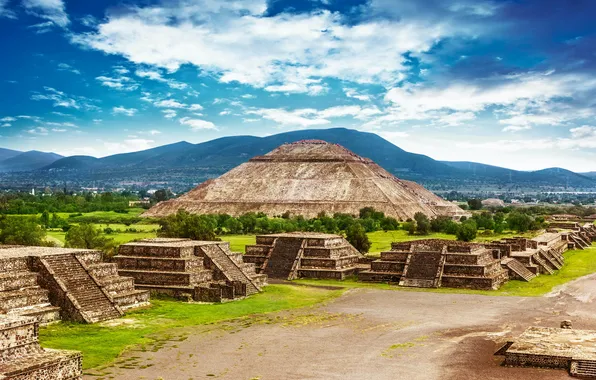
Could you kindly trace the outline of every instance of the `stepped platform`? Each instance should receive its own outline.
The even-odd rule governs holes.
[[[341,236],[332,234],[304,233],[288,233],[257,236],[255,245],[248,245],[244,257],[245,262],[254,264],[258,273],[265,274],[271,278],[292,280],[298,278],[310,278],[343,280],[350,275],[356,274],[359,268],[358,263],[363,256]]]
[[[0,249],[0,314],[30,316],[35,318],[40,323],[50,323],[61,318],[80,322],[93,323],[120,317],[124,310],[146,305],[149,301],[149,292],[141,292],[134,289],[133,279],[120,277],[117,272],[115,264],[101,262],[101,252],[91,250],[42,247],[12,247]]]
[[[47,379],[58,380],[75,380],[82,379],[82,358],[79,352],[59,350],[42,349],[38,342],[38,323],[36,319],[28,317],[0,315],[0,380],[43,380]]]
[[[115,258],[120,275],[133,278],[137,289],[174,296],[178,298],[209,302],[219,302],[243,297],[258,293],[267,282],[267,276],[256,274],[254,265],[244,263],[242,254],[231,251],[227,242],[195,241],[188,239],[178,239],[156,238],[120,245],[119,253]]]
[[[480,289],[498,289],[508,278],[508,272],[501,267],[500,259],[494,259],[492,251],[480,245],[437,239],[429,239],[400,243],[393,243],[391,251],[382,252],[380,259],[371,262],[371,269],[360,272],[358,276],[360,281],[381,282],[398,282],[402,286],[425,287],[446,287]]]
[[[510,366],[525,366],[545,368],[562,369],[569,371],[570,375],[581,378],[596,378],[596,330],[584,330],[538,327],[530,327],[513,342],[509,342],[504,348],[497,353],[505,356],[504,364]]]

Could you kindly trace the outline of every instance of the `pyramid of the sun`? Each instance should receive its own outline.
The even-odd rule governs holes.
[[[466,214],[459,207],[444,200],[414,182],[398,179],[369,159],[361,157],[339,145],[317,140],[305,140],[282,145],[264,156],[257,156],[215,179],[206,181],[191,191],[177,199],[161,202],[146,212],[144,216],[157,217],[169,215],[180,209],[199,214],[213,214],[224,213],[236,216],[249,212],[262,212],[270,216],[280,215],[286,212],[313,218],[323,211],[329,215],[336,213],[358,214],[362,207],[372,207],[390,216],[403,220],[413,217],[415,213],[421,212],[430,217],[441,215],[456,217]]]

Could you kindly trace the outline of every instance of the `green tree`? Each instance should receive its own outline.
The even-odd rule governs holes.
[[[473,210],[480,210],[482,207],[482,201],[479,199],[469,199],[467,202],[470,209]]]
[[[208,215],[199,215],[191,214],[184,210],[180,210],[175,214],[171,215],[159,221],[160,229],[157,235],[164,237],[170,237],[189,238],[195,240],[217,241],[221,239],[216,238],[217,220],[215,217]]]
[[[33,246],[48,245],[45,241],[46,236],[46,232],[44,228],[38,224],[37,218],[33,217],[12,217],[0,216],[0,244]]]
[[[431,225],[429,219],[425,214],[421,212],[417,212],[414,216],[414,220],[416,221],[416,233],[420,235],[427,235],[430,233]]]
[[[381,220],[380,227],[385,231],[387,231],[398,230],[400,225],[397,219],[390,217],[386,217]]]
[[[533,222],[533,218],[526,214],[522,213],[518,211],[514,211],[509,213],[507,217],[507,224],[511,230],[515,230],[519,232],[524,232],[528,231],[531,227]]]
[[[458,241],[463,241],[467,242],[471,241],[475,239],[477,235],[477,227],[474,221],[470,219],[462,223],[457,230],[456,235]]]
[[[40,217],[40,223],[43,227],[48,228],[50,227],[50,216],[48,211],[46,210],[47,211],[43,211],[42,215]]]
[[[346,238],[349,243],[356,248],[359,252],[363,253],[367,253],[370,249],[371,243],[368,237],[364,228],[358,223],[353,223],[355,224],[350,225],[346,231]]]
[[[101,250],[108,253],[114,249],[115,245],[114,240],[104,237],[100,229],[91,224],[84,223],[77,225],[73,225],[66,234],[65,239],[65,246],[68,247],[75,248],[94,249]]]

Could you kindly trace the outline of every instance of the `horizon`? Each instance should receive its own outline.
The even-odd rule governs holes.
[[[596,29],[592,19],[596,3],[581,0],[571,7],[556,1],[403,1],[375,0],[185,1],[148,1],[141,5],[113,0],[97,3],[56,0],[0,0],[0,31],[5,35],[0,80],[0,147],[22,151],[36,150],[61,154],[100,157],[149,149],[182,141],[194,144],[229,136],[247,135],[260,137],[302,129],[346,128],[375,133],[408,152],[426,155],[438,161],[468,161],[525,171],[559,167],[580,173],[596,171],[596,57],[593,53]]]

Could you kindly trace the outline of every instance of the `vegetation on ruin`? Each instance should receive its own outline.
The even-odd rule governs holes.
[[[279,285],[268,285],[261,293],[242,300],[220,304],[210,304],[188,303],[167,299],[151,298],[152,307],[127,313],[121,320],[94,325],[64,322],[40,328],[40,343],[47,348],[81,350],[84,358],[83,365],[85,370],[109,364],[127,349],[150,350],[159,346],[162,341],[172,336],[184,336],[184,328],[210,324],[231,319],[244,318],[249,324],[255,315],[284,310],[313,306],[337,297],[344,292],[340,289],[325,289],[310,287]]]

